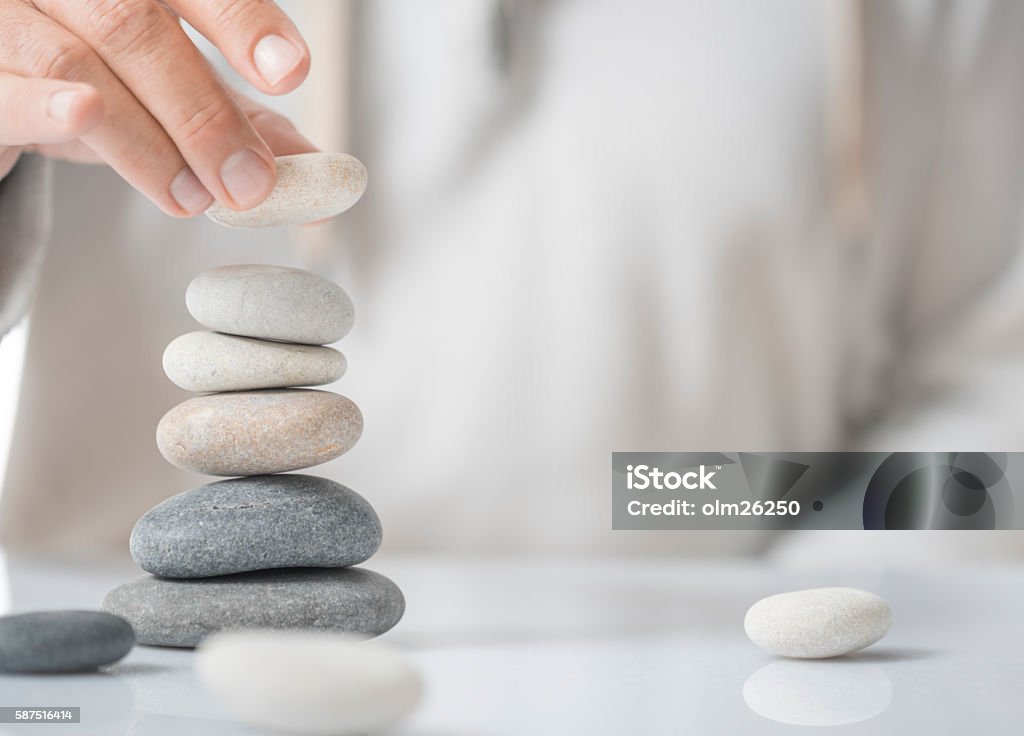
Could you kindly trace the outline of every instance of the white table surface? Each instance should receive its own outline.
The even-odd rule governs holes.
[[[635,560],[598,561],[401,559],[377,557],[368,566],[392,577],[405,591],[408,605],[405,619],[383,639],[406,650],[426,680],[425,703],[396,733],[423,736],[482,736],[488,734],[768,734],[809,730],[805,724],[832,724],[829,733],[1020,734],[1024,728],[1024,567],[990,567],[908,572],[787,572],[754,563],[712,563]],[[23,733],[235,736],[260,732],[236,722],[205,692],[193,675],[191,651],[139,646],[123,661],[97,674],[69,676],[0,676],[0,705],[81,705],[83,724],[0,726],[0,733]],[[887,597],[894,609],[894,626],[885,640],[858,655],[840,660],[797,662],[776,659],[752,646],[741,630],[746,607],[761,596],[789,589],[835,584],[864,587]],[[139,572],[127,562],[60,564],[7,555],[0,587],[0,607],[15,611],[65,607],[97,607],[107,589]]]

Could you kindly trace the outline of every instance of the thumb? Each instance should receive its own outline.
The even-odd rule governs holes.
[[[101,121],[103,113],[102,101],[96,89],[89,85],[58,80],[27,78],[0,71],[0,146],[16,146],[41,143],[57,143],[75,140]]]

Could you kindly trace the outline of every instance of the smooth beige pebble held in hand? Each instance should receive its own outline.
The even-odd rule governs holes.
[[[260,228],[312,222],[337,215],[352,207],[361,197],[367,186],[367,172],[365,166],[354,157],[340,153],[312,153],[276,157],[277,184],[266,200],[252,209],[238,212],[214,203],[206,212],[209,218],[222,225],[239,228]]]
[[[744,622],[744,628],[749,638],[760,647],[774,654],[796,658],[825,658],[839,656],[857,651],[878,641],[888,632],[892,619],[891,609],[884,599],[867,591],[850,588],[833,587],[804,590],[777,594],[758,601],[748,610]]]

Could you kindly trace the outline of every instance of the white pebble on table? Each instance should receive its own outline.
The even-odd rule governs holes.
[[[349,636],[331,633],[292,631],[284,632],[241,631],[216,634],[207,638],[199,648],[196,666],[199,677],[209,690],[240,718],[256,726],[284,731],[318,734],[348,734],[374,732],[394,724],[413,710],[422,697],[422,684],[418,673],[400,653],[384,646],[363,643]]]
[[[840,656],[860,650],[880,640],[889,630],[892,619],[891,609],[884,599],[869,592],[852,588],[832,587],[788,592],[767,597],[752,605],[744,618],[744,628],[749,638],[760,647],[774,654],[787,657],[816,659]]]

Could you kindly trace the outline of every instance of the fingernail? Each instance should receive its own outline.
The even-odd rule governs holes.
[[[251,208],[266,198],[274,184],[274,175],[268,164],[251,150],[244,149],[233,154],[225,160],[220,170],[222,183],[235,204],[244,209]]]
[[[47,113],[51,119],[63,125],[69,122],[70,114],[70,110],[79,92],[76,90],[64,90],[51,95],[47,104]]]
[[[255,45],[253,56],[255,65],[266,83],[273,86],[295,69],[302,59],[303,53],[301,49],[291,42],[278,35],[271,34],[264,37]]]
[[[190,169],[186,167],[179,171],[170,184],[170,192],[172,197],[183,210],[190,214],[196,214],[206,210],[214,199]]]

